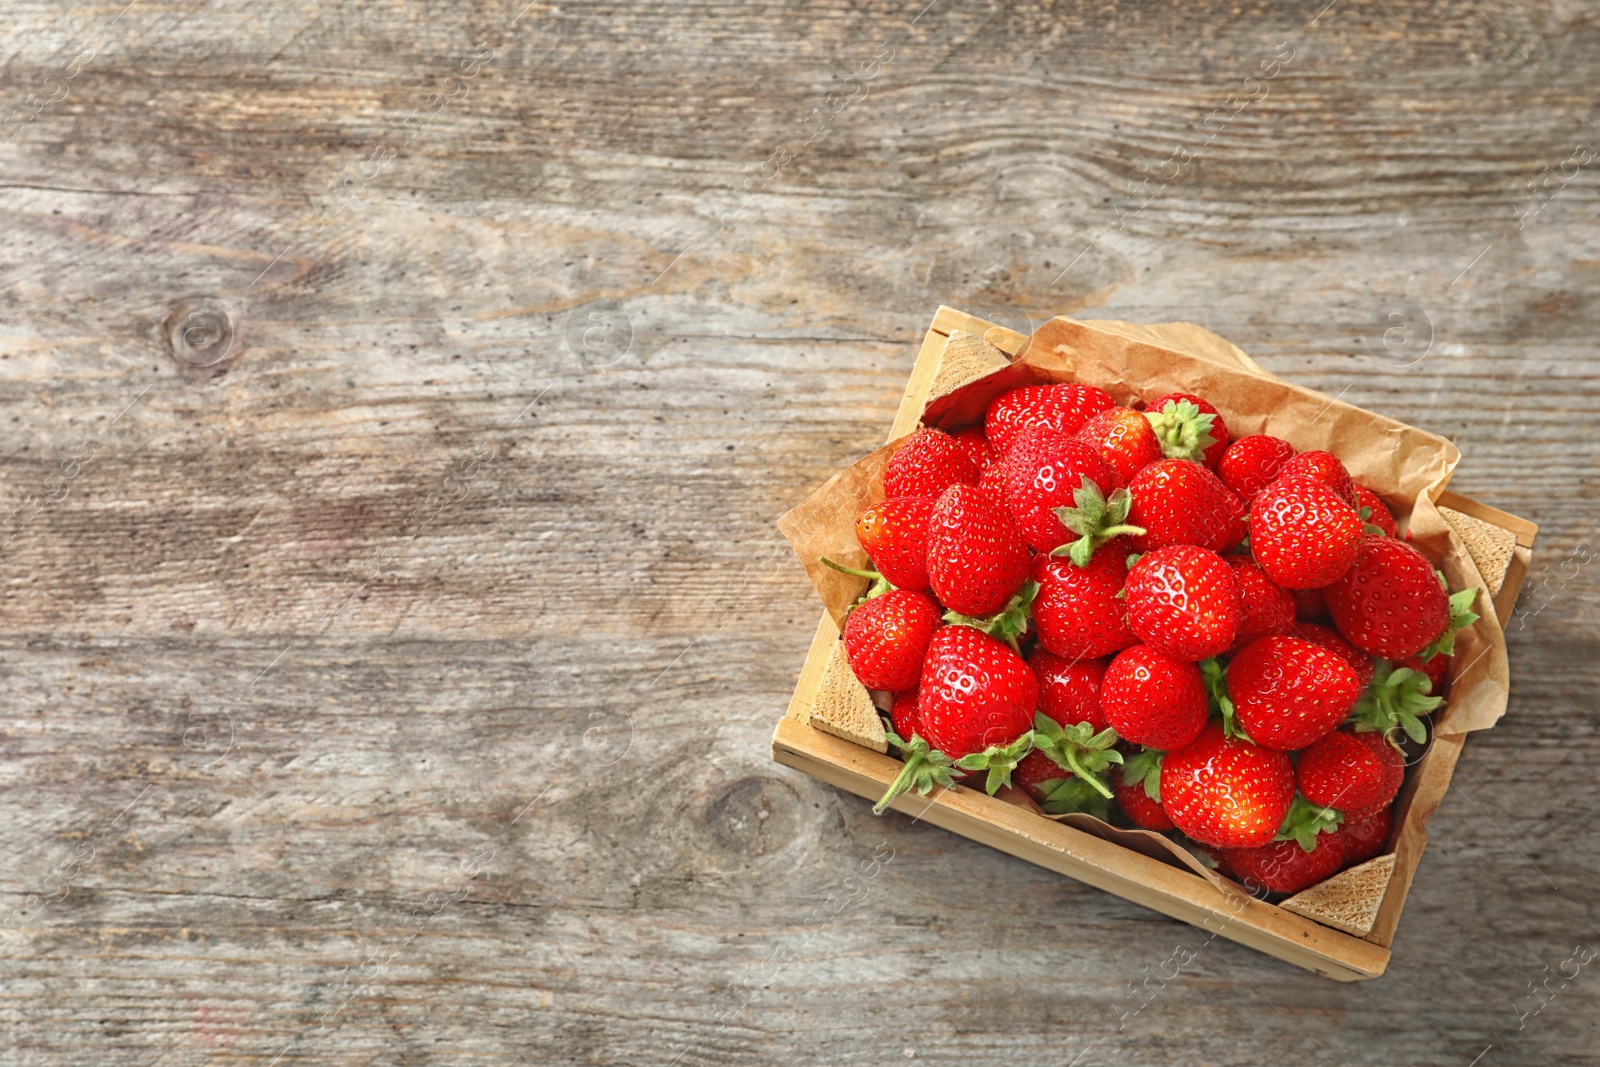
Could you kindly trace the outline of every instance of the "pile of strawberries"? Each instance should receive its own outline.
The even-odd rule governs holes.
[[[872,581],[843,626],[844,651],[857,678],[889,707],[890,742],[903,754],[904,768],[875,811],[911,788],[922,794],[964,779],[988,790],[1020,787],[1048,814],[1084,812],[1154,831],[1181,833],[1226,873],[1272,892],[1293,893],[1385,850],[1406,761],[1401,745],[1426,741],[1424,717],[1442,703],[1455,632],[1475,620],[1471,588],[1450,596],[1442,574],[1400,534],[1380,496],[1354,483],[1338,457],[1261,434],[1230,441],[1222,413],[1200,396],[1174,393],[1126,408],[1090,384],[1060,383],[1015,388],[992,401],[983,424],[952,433],[924,427],[905,440],[886,468],[886,498],[859,515],[856,534],[874,570],[829,565]]]

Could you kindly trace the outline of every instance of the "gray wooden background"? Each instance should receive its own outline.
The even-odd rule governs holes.
[[[0,98],[0,454],[0,737],[0,1063],[19,1064],[939,1064],[1593,1064],[1600,1040],[1600,882],[1595,545],[1600,247],[1597,12],[1581,2],[977,3],[704,2],[596,4],[139,0],[9,4]],[[1511,630],[1513,711],[1469,746],[1438,817],[1385,979],[1340,987],[939,831],[892,816],[769,762],[767,747],[810,640],[818,605],[772,522],[828,475],[881,442],[925,326],[941,301],[1022,329],[1057,312],[1206,324],[1290,378],[1454,438],[1465,454],[1454,488],[1542,523],[1541,551]]]

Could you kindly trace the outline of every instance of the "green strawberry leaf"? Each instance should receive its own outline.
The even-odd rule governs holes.
[[[1006,642],[1012,649],[1020,654],[1019,641],[1028,631],[1031,618],[1031,608],[1040,588],[1037,582],[1028,580],[1000,612],[986,618],[967,616],[954,611],[947,611],[943,618],[946,623],[974,628]]]
[[[1336,832],[1344,821],[1344,815],[1337,810],[1313,804],[1297,793],[1293,802],[1274,839],[1278,841],[1295,840],[1306,853],[1312,851],[1316,845],[1316,839],[1319,834]]]
[[[1164,755],[1162,751],[1145,746],[1140,751],[1124,761],[1121,772],[1123,784],[1128,785],[1141,784],[1147,797],[1156,802],[1160,801],[1159,785],[1162,759]]]
[[[886,736],[890,745],[901,751],[904,761],[903,767],[884,795],[871,809],[878,816],[898,797],[911,789],[921,796],[927,796],[936,785],[949,789],[956,784],[952,771],[955,765],[943,752],[930,747],[927,741],[914,734],[908,742],[897,735],[888,720],[884,720]]]
[[[1212,413],[1204,413],[1191,401],[1168,401],[1160,412],[1145,412],[1165,457],[1201,461],[1207,448],[1217,442],[1212,431],[1215,417]]]
[[[1131,505],[1131,493],[1125,488],[1117,488],[1107,500],[1100,488],[1090,479],[1084,478],[1073,494],[1076,507],[1056,507],[1053,511],[1067,529],[1080,535],[1079,539],[1054,549],[1051,555],[1066,556],[1076,567],[1087,567],[1095,550],[1116,536],[1144,534],[1146,529],[1126,523]]]
[[[1061,815],[1079,813],[1091,815],[1108,821],[1110,813],[1110,802],[1083,779],[1071,777],[1062,779],[1051,779],[1041,784],[1040,788],[1043,798],[1041,806],[1045,813],[1051,815]]]
[[[1380,659],[1375,662],[1374,680],[1362,695],[1348,721],[1359,732],[1381,732],[1388,736],[1398,729],[1419,745],[1427,740],[1427,731],[1421,717],[1437,709],[1445,701],[1442,697],[1429,695],[1431,682],[1427,675],[1408,668],[1396,668],[1387,660]]]
[[[1003,786],[1010,786],[1011,773],[1019,761],[1034,748],[1034,733],[1029,730],[1007,746],[992,746],[981,752],[969,754],[956,761],[955,766],[968,771],[987,771],[985,791],[992,796]]]
[[[1042,712],[1036,712],[1033,747],[1067,771],[1088,783],[1094,791],[1109,799],[1113,794],[1103,778],[1109,767],[1123,762],[1123,755],[1113,747],[1118,741],[1117,735],[1109,728],[1096,733],[1088,722],[1063,726]]]
[[[1477,597],[1478,590],[1475,586],[1452,594],[1449,598],[1450,621],[1444,633],[1420,653],[1418,657],[1420,661],[1426,663],[1435,655],[1454,655],[1455,637],[1456,632],[1473,624],[1481,617],[1470,609]]]
[[[1225,736],[1231,739],[1251,740],[1237,719],[1236,708],[1227,691],[1225,669],[1219,658],[1213,657],[1199,663],[1212,711],[1220,717]]]

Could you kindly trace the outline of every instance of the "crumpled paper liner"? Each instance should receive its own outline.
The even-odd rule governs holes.
[[[1444,794],[1455,760],[1428,757],[1458,752],[1464,733],[1493,726],[1506,709],[1510,681],[1504,641],[1482,578],[1462,542],[1433,504],[1461,459],[1449,440],[1271,376],[1230,343],[1190,323],[1149,326],[1054,318],[1037,331],[1012,363],[927,404],[922,424],[950,430],[981,422],[991,400],[1002,392],[1027,384],[1074,381],[1098,386],[1124,404],[1179,391],[1203,395],[1220,409],[1232,439],[1260,432],[1286,439],[1300,451],[1323,449],[1338,455],[1355,479],[1394,505],[1397,520],[1411,531],[1413,544],[1444,572],[1452,590],[1477,586],[1479,622],[1457,633],[1448,705],[1434,715],[1430,750],[1411,771],[1397,810],[1396,848],[1406,883],[1425,838],[1425,826]],[[868,562],[854,535],[854,520],[865,507],[884,498],[883,471],[903,437],[838,473],[779,522],[831,615],[841,627],[846,610],[865,592],[866,581],[831,570],[819,562],[821,556],[858,568]],[[1222,880],[1172,840],[1151,831],[1122,829],[1082,814],[1064,817],[1074,826],[1185,867],[1220,885]]]

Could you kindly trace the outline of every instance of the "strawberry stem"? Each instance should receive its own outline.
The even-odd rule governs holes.
[[[1096,733],[1088,722],[1064,726],[1042,712],[1036,712],[1032,746],[1109,800],[1114,794],[1103,778],[1110,766],[1123,763],[1123,755],[1113,747],[1119,741],[1113,729],[1107,728]]]
[[[878,571],[852,568],[835,562],[825,557],[819,557],[819,561],[831,569],[849,575],[867,579],[871,582],[864,596],[857,601],[858,604],[896,588]]]
[[[1431,681],[1426,674],[1404,667],[1396,668],[1388,660],[1375,660],[1374,680],[1363,694],[1348,720],[1358,732],[1381,732],[1388,736],[1398,728],[1417,744],[1426,742],[1427,730],[1421,719],[1444,703],[1444,697],[1430,695]]]
[[[1150,799],[1159,803],[1160,799],[1159,785],[1160,781],[1161,763],[1164,752],[1144,745],[1140,751],[1124,761],[1121,770],[1122,780],[1125,785],[1141,784],[1146,795]]]
[[[1481,617],[1470,609],[1477,596],[1477,587],[1472,587],[1453,594],[1449,597],[1450,620],[1443,634],[1418,654],[1419,662],[1427,663],[1434,655],[1454,655],[1455,633],[1473,624]]]
[[[973,628],[1006,642],[1012,649],[1020,654],[1019,639],[1027,633],[1031,617],[1031,606],[1040,588],[1037,582],[1028,580],[1000,612],[986,618],[964,615],[952,610],[946,612],[943,618],[946,623]]]
[[[1237,719],[1235,706],[1227,692],[1225,670],[1219,658],[1213,657],[1199,663],[1207,691],[1211,710],[1220,717],[1225,737],[1232,739],[1251,740]]]
[[[1212,432],[1215,415],[1202,412],[1191,401],[1168,401],[1159,412],[1145,412],[1165,456],[1169,458],[1202,461],[1207,448],[1216,443],[1216,438]]]
[[[1315,805],[1297,793],[1274,839],[1278,841],[1295,840],[1305,852],[1312,852],[1316,846],[1316,839],[1319,834],[1336,832],[1344,821],[1344,814],[1332,808]]]
[[[929,746],[928,742],[915,733],[908,742],[899,737],[885,719],[885,731],[889,743],[903,753],[904,765],[883,796],[872,808],[873,814],[880,815],[898,797],[913,789],[920,796],[927,796],[935,785],[950,789],[956,784],[952,771],[954,765],[944,753]]]
[[[1076,566],[1087,567],[1096,548],[1116,537],[1144,535],[1147,531],[1143,528],[1126,523],[1131,506],[1131,493],[1125,488],[1115,489],[1108,500],[1095,482],[1085,478],[1073,492],[1075,507],[1061,507],[1053,509],[1059,520],[1071,531],[1080,535],[1078,539],[1053,550],[1051,554],[1057,556],[1065,555]]]
[[[1016,766],[1034,747],[1034,733],[1029,730],[1008,745],[992,746],[981,752],[970,753],[955,762],[955,766],[968,771],[986,771],[985,791],[992,797],[1001,786],[1009,786],[1012,772]]]

